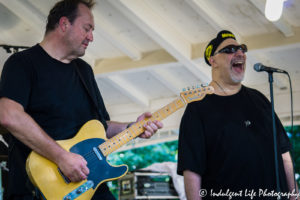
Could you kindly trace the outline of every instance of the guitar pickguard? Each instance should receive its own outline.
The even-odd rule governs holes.
[[[126,173],[128,169],[128,167],[126,166],[114,167],[107,163],[106,158],[98,148],[98,146],[104,142],[106,140],[95,138],[92,139],[89,139],[82,141],[71,147],[70,152],[76,153],[79,154],[84,157],[88,164],[87,165],[90,171],[87,180],[93,181],[94,185],[94,187],[93,185],[94,190],[97,185],[105,180],[109,180],[113,178],[119,177]],[[92,148],[95,147],[97,152]],[[99,155],[101,156],[99,159]]]

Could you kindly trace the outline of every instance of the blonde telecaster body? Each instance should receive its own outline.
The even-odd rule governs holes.
[[[64,149],[82,155],[88,163],[88,167],[90,171],[87,180],[77,183],[69,182],[67,178],[63,176],[57,166],[52,162],[34,152],[29,155],[26,165],[26,169],[32,183],[38,187],[45,199],[50,200],[72,200],[70,199],[86,200],[91,199],[97,188],[100,184],[106,181],[114,180],[123,176],[127,173],[128,169],[127,165],[113,166],[107,163],[106,158],[98,148],[93,148],[102,144],[106,139],[105,131],[102,124],[96,120],[91,120],[86,123],[73,139],[57,141]]]

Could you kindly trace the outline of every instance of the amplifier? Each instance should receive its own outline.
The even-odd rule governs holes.
[[[179,199],[178,195],[175,189],[173,184],[172,179],[169,175],[165,173],[151,172],[132,172],[134,173],[129,173],[125,176],[118,180],[119,188],[120,188],[119,197],[120,200],[145,199]]]

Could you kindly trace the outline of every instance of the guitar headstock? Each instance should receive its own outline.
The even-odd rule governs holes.
[[[188,88],[182,90],[184,91],[180,93],[180,95],[187,105],[188,102],[189,103],[196,101],[202,100],[206,95],[207,94],[213,94],[214,92],[214,88],[212,86],[203,85],[199,86],[187,87]]]

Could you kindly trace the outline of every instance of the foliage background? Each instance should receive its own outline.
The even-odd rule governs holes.
[[[170,161],[173,162],[177,162],[177,157],[178,141],[167,142],[148,146],[115,153],[111,154],[108,158],[110,163],[116,165],[124,164],[128,165],[130,171],[139,169],[144,168],[152,164]],[[118,200],[118,186],[117,181],[113,181],[108,183],[109,188]]]
[[[294,167],[295,175],[299,186],[300,184],[300,125],[293,127],[293,131],[292,131],[290,126],[285,127],[285,129],[287,132],[289,136],[291,143],[293,147],[292,152],[291,152],[294,163]]]

